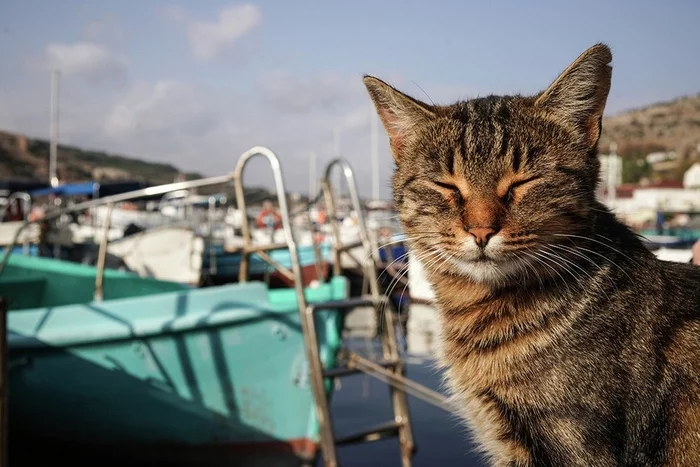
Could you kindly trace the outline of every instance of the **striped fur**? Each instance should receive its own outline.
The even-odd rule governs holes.
[[[437,296],[441,327],[440,361],[446,368],[447,382],[482,451],[494,466],[700,466],[700,268],[657,261],[637,237],[594,198],[599,172],[597,144],[611,79],[611,53],[607,46],[599,44],[586,51],[543,92],[535,96],[487,96],[445,106],[427,105],[403,94],[376,78],[365,76],[365,84],[388,133],[397,167],[393,179],[394,199],[412,247],[424,265]],[[486,245],[477,243],[476,231],[489,234]]]

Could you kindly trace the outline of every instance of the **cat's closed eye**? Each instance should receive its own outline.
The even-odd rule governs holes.
[[[438,181],[433,181],[434,184],[441,188],[445,190],[454,191],[459,191],[459,190],[455,185]]]
[[[448,191],[451,199],[458,203],[458,204],[462,202],[462,195],[459,188],[455,185],[448,183],[437,181],[433,181],[434,185],[435,185],[442,191]]]
[[[537,176],[532,176],[522,180],[518,180],[510,184],[505,194],[501,198],[502,201],[507,204],[515,200],[516,190],[540,179],[541,177]]]

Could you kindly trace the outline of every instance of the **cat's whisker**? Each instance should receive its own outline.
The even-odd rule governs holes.
[[[561,236],[571,238],[575,238],[590,241],[606,247],[608,248],[629,260],[638,265],[638,263],[627,255],[619,250],[613,247],[612,246],[590,237],[583,236],[571,234],[553,234],[556,236]]]
[[[609,257],[604,255],[600,253],[578,245],[574,243],[575,246],[567,248],[573,248],[577,250],[585,251],[595,255],[601,258],[610,264],[618,268],[628,279],[632,280],[632,278],[627,274],[626,270],[619,265]],[[560,246],[565,246],[564,244]]]
[[[551,257],[555,260],[559,260],[576,268],[584,274],[590,279],[593,280],[593,277],[584,269],[578,265],[574,262],[566,258],[562,255],[552,251],[549,247],[545,246],[541,246],[540,249],[542,253]]]
[[[575,248],[564,245],[552,244],[549,247],[558,249],[587,260],[591,265],[595,267],[600,271],[600,275],[609,283],[614,290],[618,290],[617,286],[613,280],[609,276],[606,272],[602,265],[596,262],[585,254]],[[624,270],[621,271],[626,274]],[[601,255],[605,260],[605,257]]]
[[[557,268],[549,264],[545,260],[551,260],[545,256],[544,259],[540,254],[540,252],[536,251],[531,251],[531,254],[536,258],[537,258],[540,263],[548,268],[556,274],[561,280],[563,284],[566,288],[568,293],[572,292],[571,291],[568,283],[558,270]]]
[[[395,259],[384,268],[377,278],[378,281],[380,281],[384,275],[384,274],[388,273],[391,267],[398,262],[400,262],[407,258],[410,254],[408,252],[401,255]]]
[[[407,262],[397,273],[390,284],[387,289],[387,296],[391,296],[395,289],[401,281],[409,272],[409,265]],[[433,262],[436,261],[435,256],[439,257],[441,250],[435,250],[433,251],[429,251],[419,256],[418,259],[421,263],[427,264],[426,268],[431,267]],[[386,313],[386,302],[385,305],[382,309],[382,313]],[[403,291],[400,299],[403,299]],[[408,281],[404,289],[404,292],[408,283]],[[400,319],[400,310],[398,310],[399,314]],[[430,263],[426,262],[430,261]]]
[[[566,258],[562,255],[552,251],[546,245],[542,250],[543,253],[551,255],[556,259],[563,261],[572,266],[575,267],[588,277],[590,280],[589,284],[596,286],[601,293],[603,293],[608,300],[608,302],[612,303],[610,298],[604,289],[601,284],[598,283],[594,277],[590,275],[590,273],[574,262]]]
[[[527,260],[518,263],[522,263],[523,267],[523,268],[526,272],[528,267],[533,273],[534,273],[540,284],[540,288],[543,288],[544,286],[543,282],[539,273],[535,267]],[[522,280],[523,284],[526,284],[527,281],[525,275],[523,275]],[[531,255],[527,254],[525,255],[529,258],[531,258]],[[521,252],[524,253],[528,253],[526,252]]]
[[[434,260],[424,266],[428,270],[433,267],[437,266],[437,270],[442,267],[449,258],[442,250],[435,250],[432,252],[437,253],[437,260]],[[407,281],[399,298],[399,302],[402,301],[409,284]],[[404,275],[409,273],[408,266]],[[399,319],[401,319],[400,312],[399,308]],[[400,328],[402,333],[403,333],[402,327]]]

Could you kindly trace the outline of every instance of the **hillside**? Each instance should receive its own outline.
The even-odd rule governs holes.
[[[155,184],[170,183],[181,173],[179,169],[169,164],[151,162],[119,155],[113,155],[100,151],[86,150],[68,146],[58,145],[58,176],[61,183],[92,180],[102,180],[106,181],[127,180],[139,181]],[[30,178],[48,180],[49,142],[45,140],[29,138],[22,135],[0,131],[0,178],[26,179]],[[185,178],[190,179],[201,177],[196,173],[184,173]]]
[[[680,98],[667,102],[663,102],[604,118],[600,149],[604,153],[608,151],[612,140],[618,144],[617,152],[623,157],[623,177],[625,182],[634,182],[643,177],[681,180],[684,172],[695,162],[700,161],[700,92],[699,94]],[[663,166],[649,164],[644,157],[652,152],[671,152],[675,152],[675,159],[670,164],[667,160]]]

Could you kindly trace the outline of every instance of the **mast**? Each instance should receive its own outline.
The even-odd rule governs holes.
[[[49,181],[52,187],[56,187],[59,183],[57,175],[57,150],[58,128],[59,106],[59,88],[60,72],[57,70],[53,70],[51,74],[51,104],[50,137],[49,179]]]
[[[317,195],[316,180],[317,159],[317,155],[315,152],[311,152],[310,157],[309,182],[309,190],[308,195],[310,201]]]

